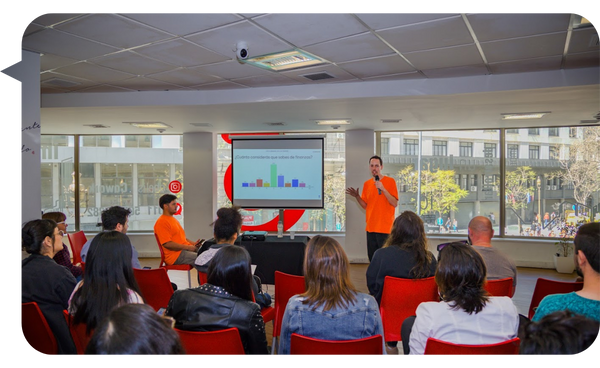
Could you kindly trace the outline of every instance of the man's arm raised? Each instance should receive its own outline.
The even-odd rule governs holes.
[[[350,195],[355,198],[356,198],[359,204],[360,204],[363,209],[366,209],[367,205],[367,203],[360,197],[358,188],[354,188],[350,187],[346,189],[346,194]]]

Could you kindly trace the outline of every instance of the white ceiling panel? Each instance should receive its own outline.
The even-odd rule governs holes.
[[[328,64],[329,65],[323,65],[317,66],[310,68],[306,68],[294,70],[282,73],[284,75],[288,77],[298,81],[302,83],[312,84],[323,83],[330,83],[354,80],[357,80],[357,78],[351,74],[341,68],[337,66]],[[303,76],[306,75],[318,74],[319,73],[326,73],[334,77],[333,79],[313,80]]]
[[[358,17],[373,30],[379,30],[387,28],[402,26],[433,20],[455,16],[459,14],[357,14]]]
[[[483,61],[478,50],[474,44],[473,44],[438,49],[406,53],[402,54],[418,69],[436,69],[448,67],[455,67],[479,64],[483,65]]]
[[[157,43],[135,49],[135,52],[164,62],[185,67],[201,65],[219,62],[227,60],[228,58],[206,49],[184,39],[176,39],[174,40]]]
[[[299,82],[279,74],[273,73],[269,73],[271,74],[237,79],[233,80],[236,83],[249,87],[258,87],[281,86],[285,86],[290,85],[301,84]]]
[[[488,62],[492,63],[496,62],[534,58],[561,55],[564,50],[564,45],[566,37],[566,32],[551,34],[488,42],[482,42],[481,46]]]
[[[176,66],[142,56],[134,52],[129,51],[125,51],[92,59],[91,62],[103,66],[137,75],[146,75],[165,71],[177,68]]]
[[[414,68],[409,65],[404,59],[397,55],[391,55],[393,56],[388,56],[355,61],[339,64],[343,69],[360,78],[371,77],[390,74],[395,74],[414,71]]]
[[[325,42],[310,46],[303,47],[305,50],[333,62],[341,62],[380,56],[394,54],[394,51],[373,34],[369,32],[361,34]]]
[[[467,76],[484,75],[488,74],[487,68],[482,64],[475,65],[471,65],[436,69],[426,69],[422,71],[428,78],[450,78]]]
[[[493,74],[514,73],[531,72],[547,70],[555,70],[559,68],[562,60],[562,56],[553,56],[549,57],[512,61],[507,62],[491,63],[489,66]]]
[[[244,18],[234,14],[152,14],[146,13],[144,14],[123,14],[124,16],[138,21],[145,24],[168,32],[174,35],[183,36],[213,28],[238,21]]]
[[[160,73],[155,74],[147,76],[150,78],[181,86],[188,87],[201,84],[213,82],[220,81],[220,78],[215,77],[207,75],[200,74],[189,69],[183,68],[178,69]]]
[[[200,73],[213,75],[217,75],[225,79],[231,79],[242,78],[273,73],[273,72],[261,68],[246,64],[241,63],[236,60],[230,60],[225,62],[189,68]]]
[[[468,14],[467,17],[479,41],[483,42],[511,38],[558,32],[566,30],[569,24],[570,14]]]
[[[111,85],[122,87],[139,91],[157,91],[180,90],[188,90],[188,88],[183,87],[157,80],[144,77],[139,77],[137,76],[132,78],[125,80],[115,82],[111,82]]]
[[[44,71],[51,70],[57,68],[75,63],[77,60],[54,55],[50,54],[43,54],[40,58],[40,64],[41,68],[40,71]]]
[[[227,81],[223,81],[221,82],[220,82],[204,84],[197,86],[193,86],[192,88],[200,90],[225,90],[230,89],[249,88],[247,87],[233,82]]]
[[[82,62],[74,64],[54,70],[59,73],[71,75],[81,78],[88,78],[101,83],[104,83],[126,79],[133,77],[133,74],[118,71],[90,63],[86,62]]]
[[[67,57],[79,60],[84,60],[98,56],[107,54],[118,51],[120,49],[104,45],[50,28],[47,28],[39,32],[34,33],[23,38],[23,49],[44,53],[48,53],[60,56]]]
[[[42,26],[53,26],[71,19],[74,19],[81,16],[81,14],[70,14],[53,13],[49,14],[41,15],[31,22]]]

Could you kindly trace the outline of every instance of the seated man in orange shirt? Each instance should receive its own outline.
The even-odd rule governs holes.
[[[159,217],[154,226],[154,231],[164,251],[166,265],[188,264],[193,265],[197,256],[197,251],[202,243],[201,239],[194,242],[186,238],[185,232],[178,220],[174,218],[177,208],[177,199],[175,195],[169,194],[164,194],[159,200],[159,205],[163,210],[163,214]]]

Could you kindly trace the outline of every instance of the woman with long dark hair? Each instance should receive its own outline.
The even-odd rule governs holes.
[[[494,297],[489,295],[484,288],[486,280],[486,266],[481,256],[472,247],[456,241],[444,247],[440,252],[439,261],[435,276],[436,281],[442,301],[438,302],[425,302],[420,304],[416,311],[416,316],[408,339],[409,343],[410,354],[423,354],[428,337],[458,344],[480,345],[497,343],[511,339],[517,336],[519,323],[519,316],[515,306],[509,297]]]
[[[176,322],[175,327],[183,330],[200,331],[214,331],[234,327],[238,329],[246,354],[268,354],[264,324],[259,305],[253,302],[252,285],[252,278],[249,254],[244,248],[232,245],[225,245],[216,252],[209,264],[208,269],[207,282],[198,288],[181,290],[176,291],[170,300],[165,314],[174,318]]]
[[[82,268],[80,263],[74,265],[71,260],[71,255],[68,248],[63,242],[63,249],[59,251],[55,254],[53,258],[57,264],[64,266],[68,269],[78,281],[82,279]],[[59,230],[62,231],[64,237],[66,237],[68,224],[66,222],[66,215],[61,212],[47,212],[42,215],[42,219],[47,219],[55,221]]]
[[[380,303],[384,285],[384,280],[386,276],[401,278],[425,278],[434,276],[437,262],[433,255],[427,248],[427,240],[423,222],[417,214],[411,211],[405,211],[394,220],[391,232],[383,247],[376,251],[367,269],[367,286],[371,295]]]
[[[383,294],[385,276],[407,279],[415,279],[431,277],[435,274],[437,262],[434,256],[428,249],[428,244],[423,221],[417,214],[411,211],[404,211],[394,220],[391,232],[383,246],[375,252],[366,272],[367,286],[370,294],[374,296],[379,305]],[[390,354],[398,354],[397,341],[388,341],[386,345]]]
[[[140,295],[140,291],[134,276],[131,261],[132,252],[130,240],[126,235],[116,231],[100,232],[94,237],[89,248],[83,280],[77,284],[69,303],[69,310],[75,324],[84,323],[89,334],[115,307],[128,303],[145,303]]]
[[[47,321],[57,341],[59,353],[77,353],[66,322],[63,315],[63,310],[67,308],[69,297],[76,284],[76,279],[67,268],[57,264],[52,258],[62,250],[63,245],[61,232],[53,220],[34,220],[26,223],[22,229],[22,248],[31,255],[22,261],[22,303],[36,302]]]

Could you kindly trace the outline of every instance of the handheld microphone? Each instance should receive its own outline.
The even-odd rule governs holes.
[[[379,181],[379,177],[377,174],[375,177],[375,181]],[[381,195],[381,189],[378,189],[378,194]]]

